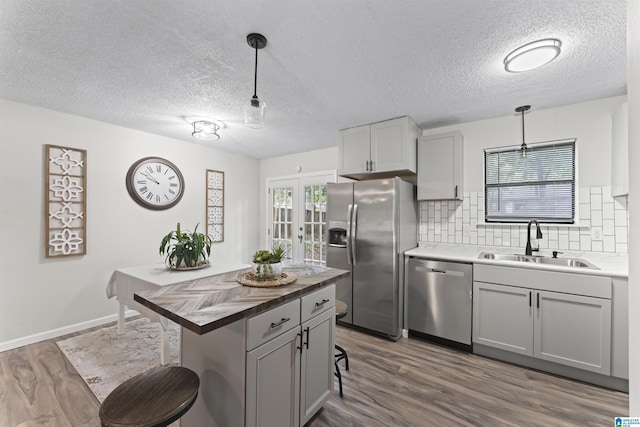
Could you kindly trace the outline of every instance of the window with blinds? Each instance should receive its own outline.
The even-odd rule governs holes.
[[[575,215],[575,139],[536,144],[531,144],[524,154],[519,148],[485,150],[485,222],[527,222],[531,219],[547,223],[573,223]]]

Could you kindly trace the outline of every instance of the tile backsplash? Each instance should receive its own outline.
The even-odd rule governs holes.
[[[627,197],[611,197],[611,187],[602,187],[580,188],[577,202],[578,224],[565,226],[559,225],[542,225],[543,238],[539,242],[540,249],[627,253],[628,233],[628,220]],[[464,194],[464,201],[430,201],[420,202],[419,242],[436,242],[493,246],[518,247],[524,249],[527,239],[526,233],[527,229],[526,225],[484,224],[484,193],[472,192]]]

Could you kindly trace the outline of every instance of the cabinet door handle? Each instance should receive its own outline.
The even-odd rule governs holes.
[[[454,197],[457,198],[458,198],[458,185],[455,185],[454,190]]]
[[[283,318],[278,322],[272,322],[270,326],[271,329],[275,328],[291,320],[289,319],[291,318]]]
[[[303,332],[299,333],[297,335],[300,339],[300,346],[296,346],[297,350],[303,351]]]
[[[323,299],[322,301],[318,302],[315,303],[316,308],[321,306],[330,301],[329,299]]]
[[[374,170],[374,161],[370,161],[370,171],[373,172]]]
[[[365,163],[365,171],[369,171],[369,160],[366,160]]]
[[[310,327],[308,327],[305,329],[306,335],[306,339],[305,346],[308,351],[309,347],[309,343]]]
[[[540,306],[540,293],[535,294],[537,295],[537,307],[539,310]]]

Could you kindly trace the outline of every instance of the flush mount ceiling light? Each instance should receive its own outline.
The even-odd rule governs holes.
[[[531,108],[528,104],[524,106],[516,107],[515,111],[519,113],[521,113],[522,119],[522,143],[520,147],[522,158],[526,157],[526,151],[528,147],[527,146],[525,142],[525,134],[524,113],[527,111]]]
[[[526,44],[518,48],[507,55],[504,60],[505,71],[516,73],[528,71],[542,66],[554,60],[560,53],[560,49],[562,44],[560,40],[551,38],[536,41]]]
[[[221,127],[216,123],[202,120],[193,122],[193,129],[192,136],[198,139],[205,140],[216,140],[221,139],[217,132]]]
[[[245,123],[247,127],[257,129],[264,127],[266,111],[266,106],[265,102],[257,97],[257,74],[258,50],[262,49],[266,46],[267,42],[266,38],[262,34],[252,33],[247,36],[247,41],[250,46],[255,49],[254,89],[254,95],[244,104],[244,113]]]

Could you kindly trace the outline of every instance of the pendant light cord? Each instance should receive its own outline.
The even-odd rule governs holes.
[[[258,49],[256,44],[255,51],[255,58],[254,77],[254,93],[253,98],[257,98],[257,76],[258,56]]]
[[[524,151],[528,148],[525,142],[525,129],[524,116],[525,112],[529,110],[531,106],[527,105],[517,107],[515,111],[521,113],[522,121],[522,139],[521,150],[524,156]]]
[[[521,147],[522,149],[526,149],[527,147],[525,141],[525,132],[524,113],[525,113],[524,108],[521,113],[522,119],[522,143]]]

